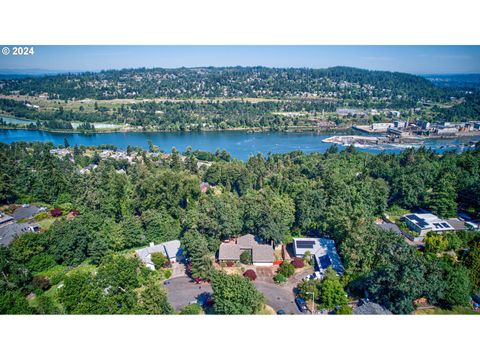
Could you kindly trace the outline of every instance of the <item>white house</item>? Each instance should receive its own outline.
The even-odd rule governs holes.
[[[339,274],[343,274],[344,268],[340,258],[337,252],[334,240],[325,238],[293,238],[293,245],[295,256],[303,258],[308,251],[314,258],[317,267],[320,272],[324,272],[330,266]]]
[[[438,232],[449,231],[455,230],[454,227],[445,220],[442,219],[431,213],[416,213],[410,214],[404,216],[405,222],[410,229],[416,231],[422,236],[426,235],[430,231]]]
[[[155,266],[151,258],[151,254],[160,252],[172,263],[183,260],[182,251],[180,247],[180,240],[173,240],[167,242],[156,245],[152,242],[149,246],[138,250],[136,250],[136,254],[145,265],[150,269],[155,270]]]

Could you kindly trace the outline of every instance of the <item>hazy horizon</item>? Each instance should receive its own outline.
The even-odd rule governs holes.
[[[35,55],[25,56],[0,55],[0,74],[35,74],[77,72],[96,72],[104,70],[113,70],[137,68],[164,68],[233,67],[237,66],[246,67],[260,66],[275,68],[308,68],[317,69],[338,66],[344,66],[372,70],[391,71],[422,75],[480,74],[480,46],[311,46],[145,46],[110,46],[34,46]]]

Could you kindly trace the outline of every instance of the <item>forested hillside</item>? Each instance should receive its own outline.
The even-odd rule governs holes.
[[[271,130],[302,130],[323,128],[327,121],[330,127],[354,121],[379,122],[392,120],[392,110],[405,120],[426,119],[430,121],[466,121],[477,120],[480,116],[478,91],[474,92],[459,88],[437,86],[425,78],[409,74],[342,67],[323,69],[283,69],[259,67],[225,68],[133,69],[104,71],[99,73],[65,74],[0,80],[0,113],[15,117],[40,121],[29,128],[50,129],[69,128],[50,121],[75,122],[105,122],[149,130],[186,131],[241,128],[247,129],[260,128]],[[358,115],[344,116],[336,112],[343,108],[357,110]]]
[[[74,162],[50,154],[51,145],[18,143],[12,145],[0,144],[0,202],[4,205],[15,203],[40,203],[67,211],[74,209],[80,214],[73,218],[61,217],[39,233],[22,235],[7,248],[0,248],[0,313],[172,313],[162,289],[155,287],[157,273],[148,271],[135,259],[123,255],[152,241],[156,243],[179,238],[192,260],[192,271],[207,276],[211,268],[210,258],[217,250],[221,240],[250,232],[277,243],[288,243],[294,235],[328,235],[335,240],[346,269],[342,284],[350,294],[363,294],[368,291],[370,298],[396,313],[411,313],[414,299],[425,297],[432,304],[446,308],[468,305],[470,295],[480,288],[479,275],[480,248],[478,234],[472,231],[455,233],[447,238],[442,252],[432,247],[423,252],[407,244],[401,236],[378,229],[372,221],[389,209],[425,207],[441,214],[450,214],[460,207],[477,216],[480,211],[480,150],[476,149],[459,154],[447,153],[441,155],[427,149],[407,150],[398,155],[386,154],[373,155],[350,148],[340,152],[334,147],[325,153],[304,154],[300,152],[251,157],[247,162],[235,161],[222,152],[208,156],[214,163],[209,167],[197,166],[197,152],[187,151],[184,159],[174,150],[169,158],[147,153],[138,149],[128,149],[138,152],[137,160],[130,164],[122,160],[102,160],[85,148],[74,148]],[[201,180],[215,187],[204,193],[200,191]],[[80,169],[93,164],[99,165],[88,173],[78,173]],[[36,298],[27,302],[27,295],[34,293]],[[158,306],[150,306],[152,297]],[[56,283],[64,286],[57,291]]]
[[[324,96],[343,99],[362,99],[366,97],[388,98],[392,99],[401,97],[406,101],[418,100],[422,98],[436,100],[446,96],[447,92],[434,86],[429,80],[409,74],[366,70],[344,67],[336,67],[325,69],[290,68],[282,69],[258,67],[209,68],[147,69],[143,68],[139,69],[111,70],[98,73],[73,74],[15,79],[1,82],[1,92],[5,94],[16,92],[27,95],[39,95],[47,92],[49,97],[63,100],[75,98],[109,99],[142,97],[147,98],[163,97],[172,98],[256,97],[277,98],[311,96]]]

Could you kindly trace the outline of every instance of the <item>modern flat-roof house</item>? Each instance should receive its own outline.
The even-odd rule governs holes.
[[[218,256],[218,260],[222,262],[236,262],[240,261],[240,255],[245,251],[250,251],[252,256],[252,263],[256,266],[272,266],[275,259],[273,247],[269,244],[263,243],[260,238],[251,234],[247,234],[234,239],[229,242],[225,242],[220,245]]]
[[[318,271],[323,272],[330,266],[340,275],[344,273],[344,268],[336,249],[335,243],[333,240],[325,238],[293,238],[293,245],[295,256],[303,258],[307,250],[314,258]]]
[[[435,215],[431,213],[412,213],[404,216],[405,222],[410,229],[417,232],[422,236],[426,235],[428,232],[433,231],[437,232],[450,231],[455,230],[454,227],[445,220],[441,219]]]
[[[37,223],[13,223],[5,226],[0,227],[0,245],[7,246],[18,236],[24,233],[31,232],[37,232],[40,228]]]
[[[180,247],[180,240],[174,240],[155,245],[152,243],[147,247],[137,250],[136,249],[136,254],[145,265],[150,269],[155,270],[155,266],[151,258],[151,254],[160,252],[172,263],[182,260],[182,250]]]

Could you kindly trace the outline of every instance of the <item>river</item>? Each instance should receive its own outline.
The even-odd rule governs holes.
[[[173,147],[182,152],[189,146],[195,149],[214,152],[218,149],[224,149],[237,159],[246,160],[251,155],[261,153],[265,155],[269,153],[284,153],[299,150],[309,153],[325,151],[332,145],[321,141],[333,135],[329,133],[315,133],[311,132],[301,133],[269,132],[250,133],[241,131],[180,132],[115,132],[90,134],[49,132],[45,131],[16,129],[14,130],[0,129],[0,142],[9,143],[21,141],[32,142],[38,141],[45,142],[51,142],[56,145],[63,145],[65,137],[71,146],[78,145],[88,146],[105,144],[114,145],[120,149],[125,149],[129,145],[147,149],[149,139],[162,150],[170,152]],[[425,146],[430,147],[436,151],[441,152],[454,149],[470,141],[480,141],[480,137],[463,137],[452,139],[425,140]],[[391,153],[397,153],[406,148],[406,145],[397,145],[395,146],[383,146],[376,148],[359,148],[359,150],[374,153],[386,152]],[[335,135],[343,135],[340,131]]]

